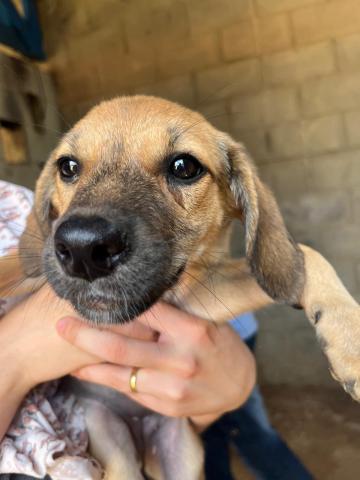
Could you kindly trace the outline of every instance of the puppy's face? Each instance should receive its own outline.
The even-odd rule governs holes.
[[[69,300],[84,317],[96,322],[111,323],[128,321],[145,310],[178,283],[180,277],[204,260],[211,261],[214,249],[234,213],[245,219],[248,257],[258,280],[276,295],[283,296],[294,265],[293,251],[274,202],[275,234],[279,237],[274,242],[275,258],[279,258],[278,249],[289,253],[280,282],[271,278],[271,254],[264,230],[268,216],[258,202],[266,196],[243,149],[223,133],[216,130],[200,115],[171,102],[151,97],[138,96],[121,98],[103,103],[92,110],[65,135],[47,163],[38,182],[33,219],[43,234],[42,269],[58,295]],[[264,264],[264,254],[269,255],[270,263]]]
[[[120,99],[105,103],[95,108],[66,134],[48,161],[45,170],[47,192],[41,192],[42,209],[48,203],[51,224],[45,244],[43,256],[46,276],[58,295],[68,299],[83,316],[94,321],[121,322],[132,318],[147,308],[178,281],[183,271],[197,260],[217,239],[226,215],[224,192],[220,185],[224,182],[224,153],[220,135],[200,115],[163,100],[146,97]]]

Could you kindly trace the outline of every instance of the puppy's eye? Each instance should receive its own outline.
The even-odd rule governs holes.
[[[187,181],[193,180],[199,177],[204,172],[204,168],[197,159],[193,156],[189,154],[180,154],[171,160],[169,167],[169,172],[171,176],[176,178],[180,180]]]
[[[79,174],[80,170],[80,166],[78,161],[72,157],[65,156],[60,158],[57,162],[58,168],[60,175],[61,179],[66,182],[71,182],[76,180]]]

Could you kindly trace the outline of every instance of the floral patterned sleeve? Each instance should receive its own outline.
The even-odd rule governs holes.
[[[103,471],[97,461],[87,455],[88,439],[83,408],[73,395],[63,393],[57,390],[58,382],[52,382],[38,387],[29,393],[20,407],[6,435],[0,442],[0,474],[18,473],[42,479],[47,473],[54,480],[101,480]],[[0,257],[6,255],[10,250],[17,247],[19,238],[25,227],[26,219],[32,207],[33,199],[33,193],[26,189],[0,180]],[[12,307],[13,303],[6,299],[0,299],[0,318]]]
[[[12,249],[17,247],[19,238],[25,227],[27,217],[32,207],[33,199],[33,193],[26,188],[17,186],[0,180],[0,257],[4,256]],[[0,298],[0,318],[8,311],[14,303],[14,300]]]

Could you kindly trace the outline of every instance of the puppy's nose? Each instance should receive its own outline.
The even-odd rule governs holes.
[[[121,262],[125,261],[128,251],[125,232],[122,232],[107,220],[101,217],[95,216],[84,217],[80,216],[71,216],[57,228],[54,238],[56,255],[59,261],[68,275],[85,279],[91,281],[109,275]]]

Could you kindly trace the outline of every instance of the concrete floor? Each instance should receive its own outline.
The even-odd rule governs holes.
[[[318,387],[301,388],[272,386],[262,389],[273,424],[313,474],[316,480],[360,480],[360,405],[350,399],[341,389]],[[234,464],[236,479],[249,480],[253,478],[240,463],[236,458]]]

